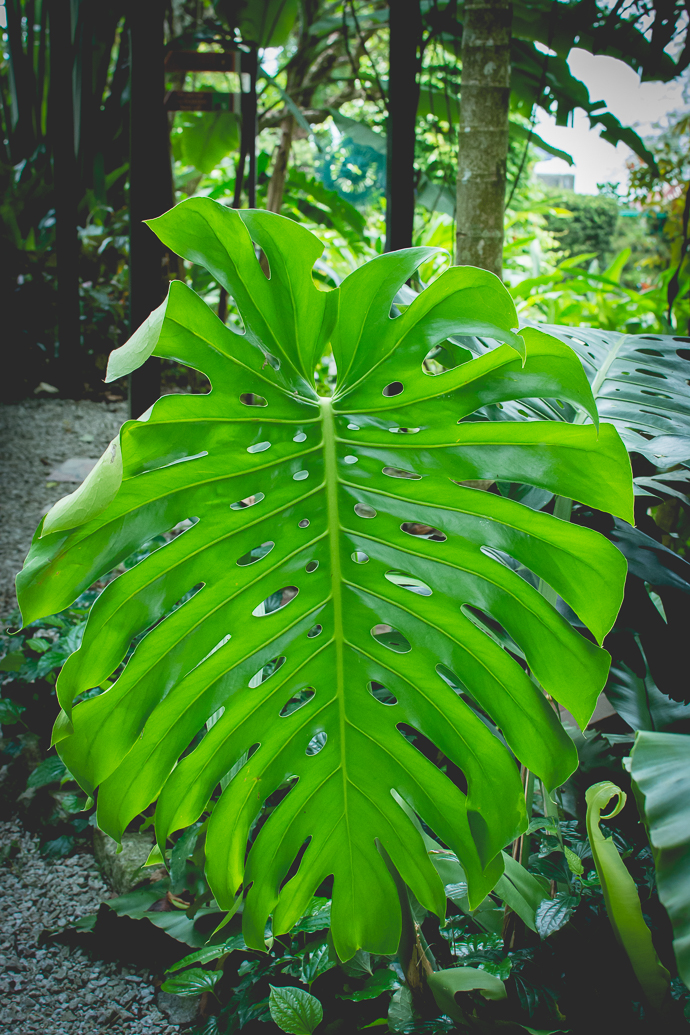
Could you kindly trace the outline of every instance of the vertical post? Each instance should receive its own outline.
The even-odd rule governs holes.
[[[466,0],[464,10],[462,54],[461,106],[458,161],[456,263],[477,266],[502,276],[503,229],[508,141],[508,121],[511,65],[510,54],[512,7],[508,0]]]
[[[79,389],[78,367],[80,339],[79,242],[77,229],[78,183],[75,148],[73,80],[74,50],[70,0],[50,0],[49,13],[50,48],[50,92],[48,104],[49,135],[52,147],[56,218],[57,296],[57,314],[56,379],[63,390],[71,394]]]
[[[419,86],[417,74],[419,65],[418,49],[421,44],[422,27],[419,0],[389,0],[389,25],[390,29],[388,105],[386,223],[386,252],[412,246],[414,219],[414,164],[416,115],[419,101]]]
[[[246,53],[242,52],[240,60],[242,74],[247,73],[249,80],[248,84],[249,89],[245,92],[243,82],[241,99],[242,107],[242,133],[243,139],[242,150],[249,156],[249,165],[247,185],[247,204],[249,208],[256,208],[256,147],[257,125],[257,74],[258,68],[257,51],[254,46]]]
[[[169,158],[166,143],[164,101],[164,79],[163,0],[135,0],[130,6],[130,252],[129,260],[130,292],[130,333],[134,332],[163,299],[167,285],[164,270],[165,249],[143,221],[159,215],[169,206]],[[137,419],[160,396],[160,361],[152,356],[144,365],[130,375],[129,405],[131,418]]]

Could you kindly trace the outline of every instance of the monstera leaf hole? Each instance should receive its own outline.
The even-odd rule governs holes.
[[[368,504],[358,503],[354,507],[355,513],[360,517],[367,519],[374,519],[377,515],[376,510]]]
[[[311,628],[307,634],[308,638],[314,638],[320,635],[323,628],[321,624],[316,624]]]
[[[298,527],[303,529],[308,527],[310,523],[309,519],[304,518],[306,519],[301,519],[298,523]]]
[[[280,716],[285,717],[290,715],[301,708],[311,700],[315,696],[315,691],[313,687],[307,687],[293,695],[283,707],[280,712]]]
[[[432,595],[432,589],[420,579],[401,571],[389,571],[385,573],[385,578],[393,584],[418,595],[427,597]]]
[[[247,447],[247,452],[252,454],[259,453],[263,452],[267,450],[271,447],[271,441],[261,441],[261,442],[253,444]]]
[[[316,571],[319,566],[319,560],[312,560],[306,563],[305,570],[308,574]]]
[[[369,556],[361,550],[355,550],[351,555],[351,559],[356,563],[361,564],[366,564],[369,560]]]
[[[368,685],[369,691],[375,699],[384,705],[389,706],[397,705],[397,698],[381,683],[374,681],[370,681]]]
[[[329,737],[325,731],[320,731],[311,738],[307,746],[305,753],[309,756],[313,756],[319,753],[325,746]]]
[[[383,396],[388,397],[393,397],[402,394],[404,390],[404,385],[397,380],[386,385],[382,391]]]
[[[371,628],[371,633],[375,640],[395,653],[406,653],[410,652],[412,648],[410,643],[403,634],[389,625],[385,624],[377,624]]]
[[[254,563],[266,557],[275,546],[275,542],[268,541],[256,547],[237,560],[237,565],[242,566],[246,566]]]
[[[231,510],[242,510],[252,506],[262,501],[265,497],[263,493],[259,492],[229,505]]]
[[[264,407],[268,405],[267,400],[262,396],[252,393],[242,393],[240,396],[240,400],[245,406]]]
[[[410,480],[420,480],[422,476],[416,472],[412,472],[398,468],[386,466],[387,467],[382,468],[382,473],[388,477],[405,479]]]
[[[402,531],[412,536],[436,542],[442,542],[446,541],[447,537],[445,533],[438,529],[420,522],[405,522],[400,525]]]
[[[298,587],[292,586],[288,586],[271,594],[253,609],[252,615],[256,617],[264,617],[280,610],[288,605],[298,595],[299,591]]]
[[[280,656],[270,660],[260,669],[256,673],[249,681],[248,685],[251,689],[259,686],[282,667],[286,660],[286,656]]]

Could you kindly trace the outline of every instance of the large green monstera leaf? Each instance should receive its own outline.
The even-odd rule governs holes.
[[[468,484],[496,478],[528,483],[631,520],[631,473],[624,446],[612,426],[472,420],[479,407],[524,396],[557,398],[597,415],[580,361],[564,343],[530,330],[518,337],[513,303],[497,277],[470,267],[450,267],[400,315],[391,300],[430,250],[418,248],[381,256],[356,271],[331,293],[317,290],[310,274],[322,246],[306,229],[273,213],[231,210],[207,199],[192,199],[150,223],[165,245],[205,267],[233,295],[245,333],[224,325],[187,286],[174,281],[167,300],[111,359],[109,377],[121,376],[153,353],[204,371],[213,386],[209,395],[165,396],[141,420],[129,422],[85,483],[44,518],[18,583],[24,622],[60,609],[144,542],[185,521],[192,526],[109,584],[92,609],[81,648],[68,659],[57,684],[62,711],[54,733],[60,754],[83,788],[98,795],[98,824],[113,837],[155,799],[158,843],[200,818],[221,786],[207,829],[207,877],[221,907],[229,908],[243,887],[246,944],[261,949],[269,916],[276,934],[295,924],[320,882],[333,874],[332,934],[340,957],[349,958],[359,946],[382,954],[396,951],[401,911],[381,846],[422,904],[443,916],[444,890],[406,808],[411,808],[463,862],[475,906],[495,884],[502,870],[500,850],[527,825],[517,760],[554,788],[576,767],[576,753],[544,691],[586,724],[608,673],[609,655],[599,646],[620,607],[625,571],[623,556],[600,535]],[[489,336],[506,344],[437,376],[427,374],[423,358],[450,334]],[[592,634],[586,639],[514,568],[528,567],[577,613]],[[313,369],[330,343],[339,373],[332,398],[316,394]],[[268,795],[286,785],[289,790],[257,833],[253,825]],[[100,694],[135,639],[147,629],[116,681]],[[256,258],[260,247],[271,265],[268,279]],[[442,768],[452,763],[464,776],[450,780]]]

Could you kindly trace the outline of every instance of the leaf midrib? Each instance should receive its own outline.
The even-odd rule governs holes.
[[[338,491],[339,481],[337,457],[337,439],[334,413],[331,398],[325,397],[320,400],[322,419],[324,463],[324,475],[326,491],[329,538],[331,579],[331,598],[333,602],[333,636],[336,654],[336,690],[339,724],[343,794],[343,808],[346,818],[348,836],[347,840],[351,870],[355,867],[352,852],[353,841],[349,827],[348,792],[348,782],[346,760],[346,725],[344,663],[344,635],[342,590],[343,582],[340,553],[340,523],[338,501]]]

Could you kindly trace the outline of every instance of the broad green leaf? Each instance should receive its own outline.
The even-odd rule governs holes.
[[[546,893],[536,878],[511,856],[503,852],[505,871],[495,887],[494,892],[511,909],[521,918],[527,927],[534,931],[538,930],[536,915],[543,904]]]
[[[414,1030],[416,1020],[411,993],[407,986],[403,986],[394,993],[389,1006],[387,1018],[390,1031],[395,1032],[409,1032]]]
[[[168,978],[161,986],[162,991],[185,997],[197,996],[209,991],[213,991],[215,985],[222,976],[222,971],[205,970],[200,967],[194,967]]]
[[[575,876],[580,877],[584,872],[584,866],[579,856],[567,846],[564,846],[564,855],[569,869]]]
[[[20,721],[21,714],[27,709],[21,705],[17,702],[6,699],[0,699],[0,725],[10,725]]]
[[[37,789],[52,783],[59,783],[66,773],[66,767],[61,758],[56,755],[51,755],[38,765],[30,774],[27,780],[27,788]]]
[[[297,924],[325,876],[334,875],[331,930],[338,957],[348,959],[360,948],[383,955],[397,951],[401,925],[398,897],[376,839],[423,908],[444,916],[445,891],[410,815],[421,817],[463,865],[470,909],[477,908],[502,875],[501,849],[528,824],[515,756],[551,787],[561,785],[577,765],[576,751],[539,687],[503,645],[523,656],[535,680],[585,727],[606,679],[610,656],[599,646],[620,608],[626,561],[604,536],[464,483],[480,480],[522,482],[631,519],[631,471],[623,445],[613,427],[472,419],[488,403],[538,396],[560,399],[595,415],[591,392],[573,350],[543,333],[517,336],[514,304],[496,276],[470,267],[451,267],[394,319],[391,301],[430,250],[419,248],[381,256],[355,272],[331,293],[317,291],[310,272],[322,246],[305,228],[272,213],[228,209],[208,199],[191,199],[151,223],[165,244],[206,267],[230,292],[242,316],[244,335],[224,325],[190,289],[176,280],[165,303],[111,359],[109,376],[122,376],[153,354],[203,370],[213,385],[209,395],[166,396],[120,431],[123,477],[117,494],[83,524],[37,536],[18,583],[24,623],[58,611],[142,544],[191,518],[195,523],[108,584],[91,611],[81,647],[67,660],[56,686],[63,710],[53,733],[61,755],[87,794],[98,788],[98,825],[116,839],[137,814],[155,800],[158,844],[199,820],[219,786],[206,841],[207,877],[221,909],[244,900],[243,929],[247,946],[262,950],[267,920],[276,936]],[[454,334],[483,334],[507,343],[434,377],[421,366],[428,351]],[[544,581],[578,614],[597,642],[581,636],[510,564],[515,560]],[[465,773],[466,796],[409,741],[410,729],[420,732]],[[318,397],[312,373],[330,341],[339,369],[334,396]],[[247,857],[248,835],[267,797],[290,779],[290,791],[262,826]],[[112,677],[136,636],[141,638],[121,674],[105,692],[75,704],[77,696]],[[256,259],[255,244],[268,256],[270,279]],[[299,868],[286,883],[289,868],[308,840]],[[487,713],[503,739],[493,734],[476,711]]]
[[[191,112],[181,113],[179,131],[172,137],[176,156],[186,165],[191,166],[206,174],[211,173],[222,160],[239,146],[239,128],[237,115],[230,111],[219,110],[217,111]]]
[[[358,1002],[364,1000],[376,998],[385,992],[392,991],[400,987],[400,983],[395,972],[387,968],[383,968],[378,970],[370,977],[366,981],[363,988],[359,990],[347,993],[338,994],[337,998],[346,999]]]
[[[272,1019],[281,1030],[292,1035],[311,1035],[323,1018],[323,1010],[320,1001],[305,991],[296,987],[280,987],[270,986],[269,1006]]]
[[[195,963],[199,963],[204,964],[227,954],[237,949],[241,950],[246,948],[244,941],[241,935],[234,935],[221,944],[215,945],[208,945],[194,953],[189,954],[179,961],[168,968],[165,972],[166,974],[176,972]]]
[[[659,898],[667,911],[673,928],[674,948],[679,974],[686,985],[690,988],[690,736],[681,734],[648,732],[637,733],[631,757],[630,771],[635,789],[640,796],[645,821],[654,853]]]
[[[16,672],[20,670],[26,659],[20,651],[14,651],[6,654],[0,661],[0,671],[5,672]]]
[[[440,1010],[460,1023],[467,1021],[467,1014],[463,1008],[462,999],[458,1000],[456,996],[477,990],[484,998],[491,1000],[504,1000],[507,994],[503,981],[484,970],[461,966],[446,970],[438,971],[428,976],[428,985]],[[472,1005],[468,1001],[466,1009],[471,1013]]]
[[[685,339],[670,335],[631,335],[583,327],[571,328],[552,325],[540,325],[543,329],[571,346],[579,355],[591,384],[601,420],[609,422],[616,427],[628,449],[642,454],[656,466],[664,468],[690,459],[690,398],[688,394],[688,379],[690,375],[690,357]],[[552,407],[551,419],[564,419],[563,410],[559,413]],[[518,415],[510,411],[511,420]]]
[[[552,898],[543,898],[535,912],[535,929],[542,939],[546,938],[560,930],[569,920],[579,903],[579,898],[564,892],[559,892]]]
[[[78,488],[72,493],[60,499],[51,509],[42,524],[40,534],[45,535],[51,532],[57,532],[76,527],[89,521],[105,508],[116,496],[122,482],[122,462],[119,439],[115,438],[110,444],[108,448]],[[143,326],[148,326],[148,320]]]
[[[299,11],[299,0],[214,0],[214,5],[218,14],[227,21],[231,29],[239,28],[243,39],[250,42],[260,48],[279,47],[285,44]]]
[[[25,640],[25,645],[36,652],[41,654],[50,648],[51,642],[40,637],[33,637]]]
[[[350,959],[340,964],[346,974],[351,977],[364,977],[373,973],[370,954],[360,948]]]
[[[626,796],[613,782],[605,781],[591,786],[585,794],[587,804],[586,823],[594,863],[599,877],[610,922],[616,939],[627,954],[645,996],[655,1011],[663,1010],[669,991],[669,973],[658,960],[649,929],[645,922],[636,886],[617,850],[612,837],[606,838],[599,828],[600,819],[612,819],[625,806]],[[602,816],[602,811],[614,797],[618,799],[611,811]]]

